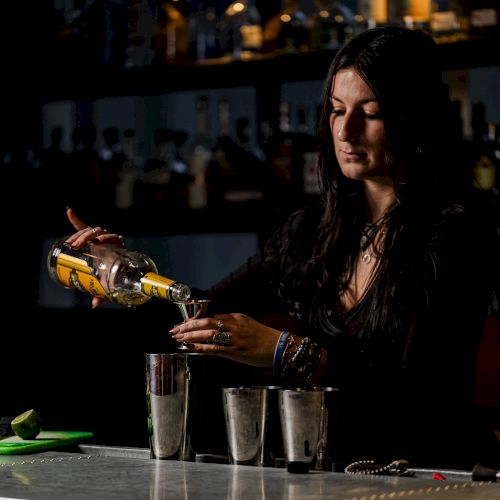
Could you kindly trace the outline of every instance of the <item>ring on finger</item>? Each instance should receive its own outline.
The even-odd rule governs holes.
[[[230,332],[218,330],[213,336],[211,340],[211,343],[225,346],[231,345],[231,336]]]
[[[222,321],[222,320],[219,319],[217,323],[217,331],[220,332],[224,331],[224,325]]]

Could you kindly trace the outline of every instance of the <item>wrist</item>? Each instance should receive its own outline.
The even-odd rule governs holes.
[[[297,382],[312,386],[320,383],[324,376],[328,360],[328,354],[326,350],[314,342],[308,337],[301,338],[286,331],[282,331],[278,339],[276,346],[273,363],[273,374],[275,378]]]

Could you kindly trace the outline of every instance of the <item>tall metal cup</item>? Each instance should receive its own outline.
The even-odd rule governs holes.
[[[224,455],[227,448],[221,389],[221,381],[227,373],[231,373],[234,362],[219,357],[196,353],[178,352],[167,354],[145,354],[146,368],[146,387],[148,422],[151,454],[155,458],[195,461],[197,455]]]
[[[152,457],[162,459],[181,458],[183,446],[183,438],[185,434],[185,423],[187,414],[186,383],[186,357],[177,353],[169,354],[163,353],[159,354],[145,353],[146,365],[146,394],[148,418],[148,428]]]
[[[223,388],[223,401],[227,435],[229,459],[230,463],[239,465],[274,466],[275,453],[282,450],[277,399],[278,387],[270,386],[256,386],[254,387],[239,387]],[[280,436],[275,435],[278,429]]]
[[[288,390],[283,389],[279,391],[280,415],[286,463],[289,472],[306,472],[313,468],[323,470],[331,468],[327,453],[328,425],[330,418],[329,413],[332,409],[328,404],[335,389],[329,387],[319,388]]]
[[[266,418],[268,413],[267,392],[265,388],[223,388],[223,400],[228,442],[229,459],[231,464],[244,465],[264,465],[266,460],[264,454],[265,449],[264,444],[266,433]]]

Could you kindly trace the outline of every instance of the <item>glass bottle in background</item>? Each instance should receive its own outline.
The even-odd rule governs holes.
[[[212,152],[212,156],[207,168],[207,180],[208,202],[211,207],[220,207],[224,202],[224,197],[230,188],[234,180],[235,174],[233,167],[234,161],[235,144],[231,136],[232,125],[231,121],[231,101],[227,96],[221,96],[217,103],[217,124],[218,136]]]
[[[304,51],[308,49],[309,37],[308,17],[300,8],[298,0],[282,0],[282,5],[280,11],[269,19],[265,24],[263,33],[264,41],[264,50],[267,52],[280,52],[291,53],[299,51]]]
[[[358,7],[358,14],[365,20],[367,28],[370,29],[379,26],[385,26],[389,21],[389,0],[359,0]]]
[[[152,64],[154,53],[151,47],[151,40],[155,29],[154,12],[148,0],[130,0],[128,11],[128,33],[126,55],[125,68],[141,67]]]
[[[451,42],[467,38],[469,29],[469,17],[466,12],[463,0],[441,0],[433,2],[433,9],[431,14],[430,31],[433,37],[439,42]]]
[[[353,36],[357,22],[354,13],[343,3],[337,0],[315,0],[314,3],[315,10],[308,20],[310,35],[310,48],[315,49],[337,49]]]
[[[65,243],[67,237],[59,240],[51,247],[47,259],[47,265],[50,277],[57,283],[67,288],[71,288],[127,306],[135,306],[145,304],[152,296],[173,301],[184,301],[190,298],[191,290],[187,285],[158,274],[156,265],[147,255],[111,245],[90,243],[77,250],[72,248]]]
[[[200,1],[197,7],[193,7],[189,16],[188,23],[189,53],[189,59],[196,61],[202,61],[220,56],[220,51],[218,31],[218,21],[215,8],[211,6],[204,8]]]
[[[151,45],[154,52],[153,64],[164,64],[177,62],[181,62],[187,59],[188,53],[188,22],[185,14],[181,11],[182,5],[180,1],[168,0],[159,2],[155,9],[155,32],[151,39]]]
[[[207,168],[212,156],[212,152],[213,142],[210,134],[209,125],[209,107],[210,103],[207,95],[197,97],[196,102],[195,135],[187,146],[186,161],[188,165],[188,170],[194,180],[188,185],[188,207],[192,209],[201,209],[206,207],[207,203],[207,195],[206,174]]]
[[[311,134],[309,126],[309,108],[305,105],[298,107],[298,120],[297,129],[294,142],[294,155],[296,166],[295,170],[298,178],[302,177],[302,191],[306,198],[313,199],[318,196],[320,192],[320,188],[318,166],[318,147],[316,135]]]
[[[494,154],[492,150],[495,138],[495,132],[494,125],[487,122],[485,116],[485,108],[484,103],[478,102],[473,105],[472,110],[472,127],[473,131],[472,148],[472,170],[474,187],[481,192],[492,192],[496,187],[496,168]]]
[[[224,53],[230,55],[236,60],[243,59],[250,57],[252,53],[261,51],[263,46],[263,38],[261,20],[260,14],[254,4],[254,0],[236,0],[229,5],[225,10],[222,16],[221,23],[221,43]]]
[[[469,0],[470,32],[472,35],[483,36],[488,36],[500,33],[500,3],[496,0]]]
[[[290,114],[290,103],[282,101],[279,106],[279,132],[273,135],[270,150],[269,161],[273,178],[273,188],[275,192],[275,197],[280,209],[288,211],[290,205],[294,205],[297,200],[295,189],[297,183],[294,170],[294,136],[291,131]]]
[[[432,0],[389,0],[389,20],[391,24],[399,25],[411,29],[417,29],[430,30],[430,23],[432,7]]]

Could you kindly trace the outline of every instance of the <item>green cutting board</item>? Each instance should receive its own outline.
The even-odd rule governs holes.
[[[17,436],[10,436],[0,440],[0,455],[5,455],[28,454],[58,448],[64,446],[81,442],[90,439],[94,437],[93,433],[82,431],[41,431],[35,439],[29,440],[22,439]]]

